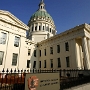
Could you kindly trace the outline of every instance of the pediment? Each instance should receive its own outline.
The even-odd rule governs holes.
[[[2,20],[8,23],[13,24],[26,30],[28,30],[30,28],[25,24],[12,14],[10,12],[6,11],[0,10],[0,20]]]

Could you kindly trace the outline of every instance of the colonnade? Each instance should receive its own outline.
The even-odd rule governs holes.
[[[30,32],[34,31],[47,31],[55,35],[57,33],[53,31],[55,31],[55,30],[52,26],[48,24],[39,23],[35,23],[31,25],[30,28]],[[36,30],[35,29],[36,26]],[[50,31],[50,29],[51,29],[51,30]]]
[[[90,39],[86,37],[83,37],[82,40],[83,53],[84,57],[85,69],[90,69]]]
[[[90,39],[86,37],[82,37],[81,40],[81,44],[78,43],[77,45],[77,43],[76,41],[77,46],[76,44],[76,57],[77,67],[80,67],[81,65],[81,68],[86,69],[90,69]],[[81,48],[82,48],[82,49],[81,50]],[[82,54],[84,55],[81,55]]]

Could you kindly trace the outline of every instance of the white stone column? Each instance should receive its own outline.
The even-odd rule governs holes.
[[[88,37],[88,47],[89,59],[90,61],[90,39]]]
[[[73,43],[75,44],[71,46],[73,47],[74,45],[74,49],[71,50],[74,50],[75,48],[75,52],[76,64],[76,68],[79,69],[80,69],[80,54],[79,50],[80,52],[78,41],[77,43],[77,39],[75,40],[74,38]]]
[[[43,23],[41,23],[41,31],[43,31]]]
[[[33,31],[35,31],[35,24],[33,24]]]
[[[88,50],[87,39],[86,37],[83,37],[82,40],[83,51],[84,55],[84,59],[85,69],[90,69],[90,63]]]

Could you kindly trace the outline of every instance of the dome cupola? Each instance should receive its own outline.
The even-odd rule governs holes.
[[[40,4],[39,5],[39,9],[41,10],[45,10],[45,5],[43,1],[44,0],[41,0]]]
[[[52,18],[49,13],[48,14],[45,8],[45,4],[43,0],[41,0],[41,2],[39,4],[39,8],[31,17],[28,23],[29,28],[28,35],[27,37],[32,40],[35,41],[37,41],[37,37],[39,42],[40,41],[41,41],[55,35],[56,34],[56,30],[53,19]]]

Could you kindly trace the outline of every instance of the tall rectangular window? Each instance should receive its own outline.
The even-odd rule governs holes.
[[[36,50],[34,50],[34,57],[36,57]]]
[[[58,62],[57,61],[58,67],[58,68],[62,66],[61,65],[60,58],[57,58]]]
[[[15,36],[14,45],[15,47],[19,47],[19,43],[20,37]]]
[[[60,53],[60,45],[57,45],[57,53]]]
[[[53,54],[53,47],[50,47],[50,54]]]
[[[52,65],[50,65],[52,69],[53,67],[53,59],[50,59],[50,63]]]
[[[66,66],[69,67],[70,67],[70,62],[69,57],[70,56],[66,57]]]
[[[44,53],[46,57],[46,49],[44,49]]]
[[[0,65],[2,65],[4,54],[4,52],[2,51],[0,51]]]
[[[30,60],[27,60],[27,68],[30,68]]]
[[[41,68],[41,61],[39,61],[39,68]]]
[[[65,44],[65,47],[66,51],[69,51],[69,45],[67,41]]]
[[[13,52],[12,64],[14,66],[18,65],[17,64],[17,60],[18,54],[14,53]]]
[[[7,34],[3,32],[1,32],[0,35],[0,44],[5,44],[6,42]]]
[[[44,60],[44,68],[46,68],[46,60]]]
[[[39,50],[40,55],[41,57],[41,50]]]
[[[33,68],[36,68],[36,61],[34,61],[33,66]]]
[[[28,57],[30,55],[31,49],[28,49]]]

